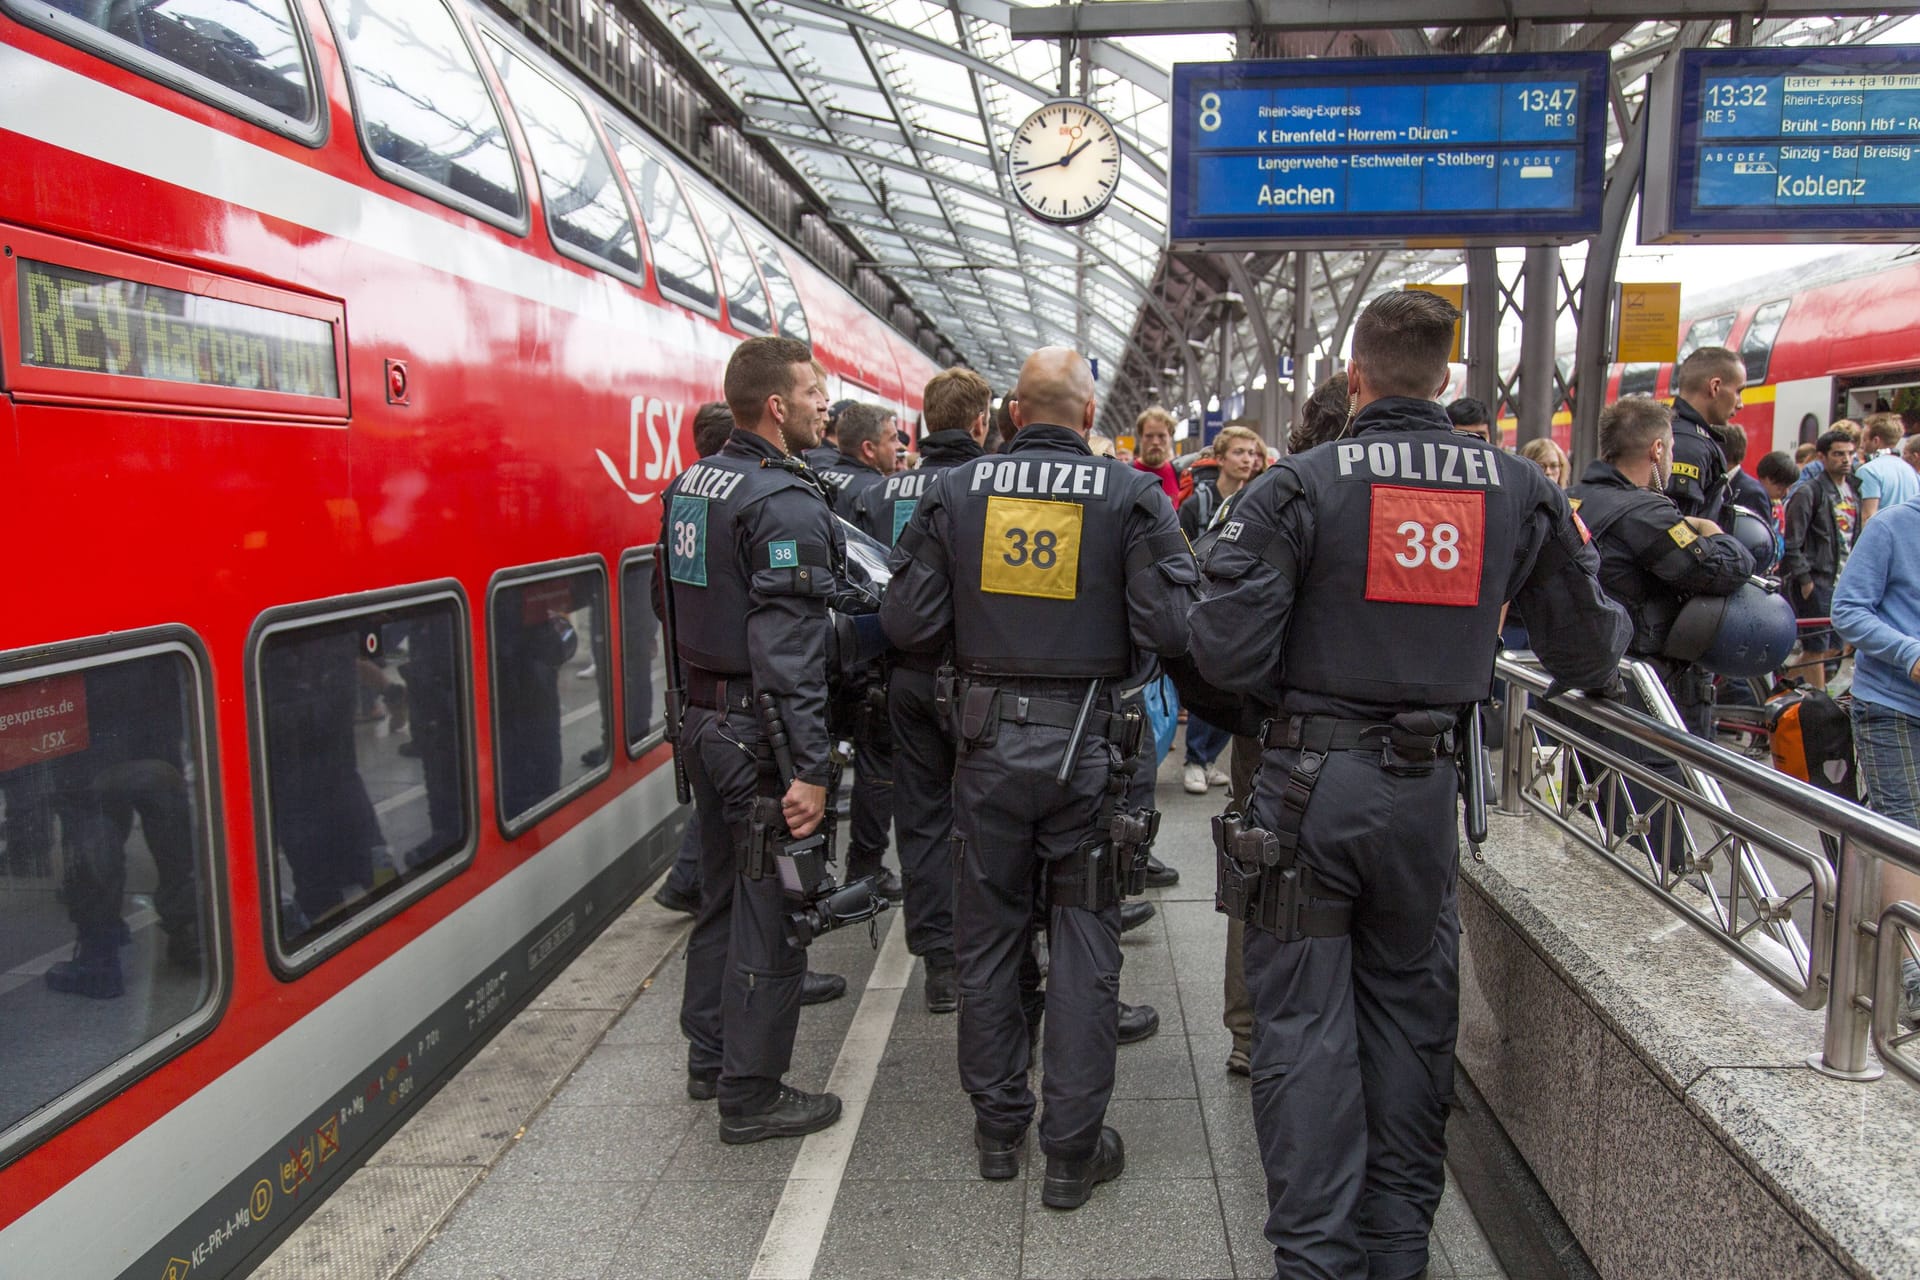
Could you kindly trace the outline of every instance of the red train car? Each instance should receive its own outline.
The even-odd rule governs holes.
[[[691,421],[741,335],[773,331],[808,338],[842,388],[916,412],[931,362],[632,123],[487,14],[447,0],[0,0],[0,536],[8,550],[0,665],[0,1270],[75,1279],[227,1276],[249,1268],[658,869],[680,824],[662,743],[660,646],[647,601],[661,487],[692,458]]]

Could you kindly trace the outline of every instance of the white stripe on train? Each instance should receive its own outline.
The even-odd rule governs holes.
[[[207,1205],[249,1161],[282,1148],[295,1128],[367,1068],[374,1053],[402,1040],[514,943],[675,810],[672,769],[663,765],[595,812],[581,824],[183,1102],[0,1232],[0,1256],[26,1261],[63,1280],[113,1280],[165,1235]]]

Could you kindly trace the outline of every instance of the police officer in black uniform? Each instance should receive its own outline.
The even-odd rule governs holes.
[[[887,685],[887,707],[893,745],[893,793],[909,951],[925,961],[925,1001],[930,1012],[947,1014],[958,1007],[958,983],[953,944],[952,787],[955,763],[951,721],[935,707],[935,674],[945,654],[900,652],[893,655]],[[920,467],[897,471],[856,499],[854,522],[883,543],[893,546],[937,473],[980,457],[993,395],[987,381],[972,370],[954,367],[932,378],[924,390],[925,433],[920,443]]]
[[[848,837],[847,879],[872,878],[876,889],[895,902],[904,896],[900,877],[882,865],[894,816],[892,765],[893,746],[885,706],[885,673],[882,665],[876,665],[845,687],[834,717],[851,739],[854,750],[854,777]],[[832,492],[835,513],[858,527],[861,501],[898,472],[899,442],[893,412],[872,403],[854,403],[842,411],[838,425],[840,456],[818,472]],[[881,540],[892,546],[891,536]]]
[[[921,653],[952,646],[958,677],[951,696],[960,743],[953,802],[960,848],[955,936],[961,995],[959,1050],[962,1083],[973,1100],[982,1177],[1013,1178],[1035,1105],[1028,1083],[1031,1050],[1018,987],[1038,872],[1050,898],[1042,1148],[1048,1156],[1043,1203],[1073,1209],[1124,1168],[1123,1142],[1103,1121],[1113,1084],[1118,1027],[1119,903],[1134,850],[1114,839],[1132,815],[1115,812],[1127,780],[1114,769],[1137,747],[1138,717],[1123,714],[1116,689],[1144,650],[1173,656],[1188,648],[1186,616],[1198,574],[1158,479],[1090,453],[1085,442],[1095,415],[1094,382],[1085,359],[1066,348],[1046,348],[1029,357],[1020,376],[1011,449],[943,471],[923,496],[896,546],[882,622],[896,646]]]
[[[1741,393],[1746,381],[1744,360],[1726,347],[1713,346],[1696,349],[1674,370],[1673,449],[1666,491],[1683,516],[1703,517],[1718,524],[1730,524],[1730,514],[1725,510],[1732,493],[1720,434],[1741,406]]]
[[[1457,433],[1433,396],[1444,385],[1457,311],[1438,296],[1409,291],[1377,297],[1356,323],[1349,377],[1355,416],[1343,438],[1283,460],[1240,494],[1206,562],[1207,592],[1192,614],[1194,660],[1209,682],[1275,705],[1244,831],[1228,818],[1218,824],[1221,906],[1245,920],[1244,964],[1255,1012],[1252,1042],[1253,1105],[1271,1203],[1265,1231],[1283,1278],[1404,1280],[1424,1273],[1433,1213],[1443,1188],[1444,1120],[1457,1018],[1457,931],[1447,927],[1458,860],[1454,725],[1463,706],[1488,698],[1500,607],[1517,597],[1536,628],[1536,654],[1554,677],[1583,689],[1608,686],[1630,633],[1625,615],[1601,593],[1587,548],[1561,492],[1532,464]]]
[[[839,416],[855,402],[850,399],[844,399],[833,402],[826,414],[820,443],[802,451],[800,455],[809,465],[817,470],[832,464],[838,459],[837,430]],[[816,360],[815,369],[821,386],[825,387],[829,381],[826,368]]]
[[[805,838],[820,824],[827,800],[829,615],[843,545],[816,475],[792,454],[816,442],[825,400],[807,344],[782,337],[744,341],[728,363],[723,388],[737,425],[722,450],[679,475],[666,497],[657,563],[666,568],[667,613],[685,680],[686,710],[677,747],[702,819],[701,907],[691,936],[681,1024],[690,1041],[688,1092],[695,1099],[718,1096],[721,1140],[734,1144],[809,1133],[833,1124],[841,1110],[839,1098],[785,1087],[802,991],[805,955],[786,941],[781,878],[756,852],[755,799],[777,795],[784,829],[758,836]],[[794,777],[776,777],[757,695],[771,695],[790,744]]]

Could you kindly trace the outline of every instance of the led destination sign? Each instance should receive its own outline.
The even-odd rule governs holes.
[[[331,398],[340,396],[335,326],[319,319],[22,258],[17,279],[21,363],[28,367],[193,384],[206,387]]]
[[[1605,54],[1457,58],[1333,59],[1180,65],[1174,70],[1171,237],[1178,243],[1310,241],[1326,244],[1405,243],[1502,243],[1570,241],[1597,231],[1608,68]]]
[[[1641,239],[1761,241],[1843,239],[1907,239],[1920,226],[1920,49],[1907,45],[1826,49],[1737,49],[1688,51],[1656,91]]]

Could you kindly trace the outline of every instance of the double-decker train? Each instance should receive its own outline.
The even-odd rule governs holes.
[[[636,125],[487,13],[456,0],[0,0],[0,544],[6,547],[0,618],[0,1274],[182,1280],[244,1272],[638,890],[666,857],[679,820],[663,741],[663,665],[649,598],[661,487],[692,458],[691,423],[741,336],[772,332],[809,339],[840,395],[884,401],[911,419],[933,363]]]

